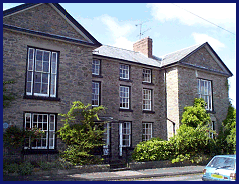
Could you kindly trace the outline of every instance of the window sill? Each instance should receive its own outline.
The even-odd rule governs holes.
[[[133,110],[131,109],[123,109],[119,108],[119,111],[126,112],[133,112]]]
[[[155,114],[155,111],[145,110],[144,110],[141,112],[151,114]]]
[[[133,81],[129,79],[125,79],[119,78],[120,81],[130,82],[134,82]]]
[[[103,76],[102,75],[98,75],[92,74],[92,77],[99,78],[103,78]]]
[[[207,113],[215,114],[217,113],[213,110],[206,110]]]
[[[153,83],[146,82],[142,82],[142,84],[149,85],[155,86],[154,85]]]
[[[60,101],[60,98],[50,97],[35,96],[31,96],[25,95],[24,94],[23,99],[41,100],[52,101]]]
[[[25,149],[23,150],[24,154],[57,154],[58,152],[58,150],[54,149]]]

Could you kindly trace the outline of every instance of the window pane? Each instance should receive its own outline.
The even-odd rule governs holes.
[[[42,76],[42,83],[48,83],[48,76],[50,75],[43,73]]]
[[[57,75],[53,74],[51,76],[51,96],[55,96],[56,94],[56,76]]]
[[[41,82],[41,73],[39,72],[35,72],[35,81],[33,82]]]
[[[29,71],[33,71],[33,65],[34,67],[33,59],[29,59],[28,65],[28,69]]]
[[[51,52],[45,51],[43,53],[43,61],[44,61],[49,63],[50,53]]]
[[[47,72],[48,74],[49,70],[49,62],[43,62],[43,72]]]
[[[36,60],[38,60],[42,61],[42,59],[43,51],[37,49],[36,52]]]
[[[34,86],[34,93],[40,93],[41,89],[41,84],[39,83],[35,83]]]
[[[48,92],[48,84],[42,84],[42,88],[41,93],[43,94],[47,94]]]
[[[32,92],[31,88],[32,84],[31,82],[27,82],[26,87],[26,92],[32,93],[30,92]]]

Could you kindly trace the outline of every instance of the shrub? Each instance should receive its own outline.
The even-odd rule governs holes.
[[[65,118],[61,121],[65,121],[64,126],[59,129],[58,132],[59,137],[67,144],[67,148],[61,155],[61,157],[70,162],[74,165],[80,164],[80,165],[96,163],[102,159],[96,159],[98,158],[91,154],[94,149],[100,146],[103,146],[102,138],[104,131],[101,126],[103,124],[96,124],[95,121],[99,119],[97,113],[105,108],[101,106],[92,108],[90,104],[85,106],[81,101],[77,101],[73,103],[71,108],[67,114],[59,114]]]
[[[33,164],[32,166],[30,162],[25,162],[19,165],[19,169],[18,173],[21,175],[31,175],[31,174],[33,170]]]
[[[16,163],[12,163],[8,165],[7,166],[6,164],[4,169],[8,171],[8,173],[14,173],[19,171],[19,165]]]
[[[136,146],[132,155],[132,158],[136,161],[155,161],[171,159],[170,158],[174,149],[170,142],[158,139],[159,138],[155,138],[148,141],[145,141],[140,143]]]

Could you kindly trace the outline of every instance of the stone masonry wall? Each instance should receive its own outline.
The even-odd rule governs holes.
[[[212,81],[213,101],[213,111],[214,112],[210,113],[212,121],[216,121],[215,126],[216,131],[219,131],[219,127],[220,127],[222,122],[226,117],[229,104],[229,100],[227,86],[226,87],[227,81],[227,77],[222,76],[213,74],[208,72],[192,69],[181,67],[180,66],[178,70],[179,72],[179,86],[180,90],[179,97],[179,107],[180,121],[183,112],[183,108],[186,106],[192,106],[194,101],[194,98],[198,98],[197,93],[197,78],[201,78]],[[187,80],[187,78],[189,78],[192,80]]]
[[[66,113],[70,108],[70,104],[74,101],[79,100],[86,104],[91,102],[91,85],[92,77],[91,73],[92,61],[92,48],[46,39],[5,30],[3,31],[3,81],[14,80],[15,84],[10,84],[8,90],[16,95],[16,99],[11,102],[9,107],[3,109],[3,121],[7,122],[11,125],[23,126],[23,113],[26,111],[34,112],[57,113]],[[23,99],[25,87],[25,78],[27,58],[27,46],[31,46],[58,51],[60,52],[59,65],[58,96],[61,101],[32,100],[34,99]],[[57,130],[64,124],[60,120],[61,118],[58,114]]]
[[[130,64],[130,81],[123,81],[119,79],[119,69],[120,61],[107,59],[98,57],[98,59],[101,59],[101,63],[102,73],[103,78],[93,77],[93,81],[101,81],[101,105],[106,106],[106,113],[103,115],[113,117],[117,121],[130,121],[132,124],[132,149],[137,144],[142,141],[142,122],[153,122],[153,137],[158,137],[166,139],[167,135],[166,131],[167,129],[165,119],[165,97],[164,92],[163,73],[158,70],[154,69],[152,70],[153,84],[142,84],[142,76],[143,66]],[[134,112],[120,111],[119,108],[119,86],[121,85],[130,86],[131,90],[131,109]],[[152,89],[153,91],[153,111],[156,113],[142,113],[142,92],[143,88]],[[114,124],[111,129],[112,133],[111,141],[112,145],[111,146],[113,151],[112,155],[119,156],[119,135],[118,124]]]
[[[43,32],[51,34],[64,36],[72,38],[79,39],[86,41],[69,23],[62,17],[47,3],[42,4],[24,11],[18,13],[12,16],[3,17],[3,21],[6,25],[7,24],[27,29]]]
[[[167,88],[166,86],[167,92],[167,133],[167,137],[168,139],[173,136],[173,123],[175,123],[175,129],[178,129],[180,124],[179,119],[179,98],[178,78],[178,68],[176,67],[173,67],[166,69],[166,82]]]

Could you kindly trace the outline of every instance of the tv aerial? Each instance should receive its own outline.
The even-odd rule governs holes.
[[[146,21],[145,21],[135,25],[136,27],[139,26],[140,28],[140,33],[141,34],[137,35],[137,38],[139,36],[140,40],[141,38],[141,36],[145,34],[144,33],[150,30],[151,28],[148,29],[142,32],[142,25],[147,22],[150,20]]]

